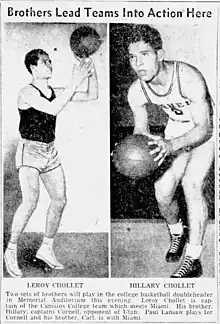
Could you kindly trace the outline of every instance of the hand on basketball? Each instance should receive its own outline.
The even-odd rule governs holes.
[[[79,66],[74,65],[73,67],[73,71],[72,76],[73,82],[76,86],[76,88],[87,78],[90,76],[91,72],[91,61],[86,60],[82,59],[79,65]]]
[[[137,129],[137,130],[133,132],[134,136],[135,134],[138,135],[142,135],[146,136],[151,139],[154,140],[159,140],[163,138],[160,136],[150,134],[148,131],[142,130]]]
[[[163,138],[158,138],[158,139],[150,141],[148,143],[149,147],[151,145],[156,145],[157,147],[150,151],[150,154],[153,155],[157,154],[157,156],[153,160],[158,162],[158,166],[160,166],[163,162],[166,156],[170,154],[172,151],[172,146],[169,140],[167,140]]]
[[[86,58],[85,60],[88,65],[88,76],[91,77],[95,72],[95,66],[93,60],[90,58]]]

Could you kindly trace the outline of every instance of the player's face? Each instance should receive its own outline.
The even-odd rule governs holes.
[[[36,76],[39,78],[45,79],[49,79],[51,77],[52,73],[52,63],[48,55],[40,55],[36,66],[34,67],[35,75]]]
[[[129,46],[129,56],[130,64],[132,68],[136,73],[140,79],[144,81],[149,82],[153,80],[157,75],[159,71],[160,65],[161,59],[162,61],[161,55],[157,52],[148,44],[143,41],[137,41],[139,42],[131,43]]]

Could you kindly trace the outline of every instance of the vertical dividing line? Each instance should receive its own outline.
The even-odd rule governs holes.
[[[108,71],[107,75],[108,75],[107,79],[108,99],[108,124],[107,122],[108,128],[108,175],[109,201],[108,210],[109,208],[109,222],[108,241],[108,268],[109,278],[111,278],[111,173],[110,154],[110,144],[111,136],[110,117],[110,68],[110,23],[107,23],[107,48],[108,46],[107,53],[107,71]]]
[[[3,97],[2,99],[3,93],[3,63],[2,65],[3,59],[2,60],[3,52],[3,46],[2,48],[3,40],[3,28],[2,7],[3,3],[0,3],[0,15],[1,19],[0,30],[0,72],[1,70],[0,79],[1,88],[0,91],[0,100],[1,104],[0,113],[0,127],[1,131],[0,140],[0,149],[1,147],[0,154],[0,159],[1,163],[0,170],[1,168],[0,178],[1,188],[0,192],[1,202],[1,217],[0,226],[1,240],[0,258],[0,262],[2,266],[0,270],[0,282],[3,283],[3,253],[4,249],[3,244],[4,230],[3,232],[4,226],[4,221],[3,216],[4,218],[3,211],[3,154],[2,150],[3,132],[2,126],[3,128],[3,120],[2,122],[3,114]],[[1,284],[0,295],[0,302],[2,306],[3,304],[2,302],[3,298],[3,289]],[[3,311],[3,306],[2,308],[2,313]]]
[[[215,200],[216,206],[215,210],[216,212],[215,219],[216,225],[215,223],[216,235],[215,234],[216,242],[216,251],[215,256],[216,268],[215,266],[216,272],[216,277],[217,283],[216,287],[217,291],[217,299],[215,305],[216,305],[217,315],[217,323],[219,323],[220,319],[219,309],[218,304],[219,298],[220,296],[218,286],[220,278],[219,277],[219,273],[220,269],[219,264],[219,255],[220,251],[219,247],[220,233],[219,234],[220,229],[219,210],[220,206],[219,202],[220,192],[219,185],[220,187],[220,179],[219,174],[220,170],[219,165],[220,148],[219,144],[220,138],[219,133],[220,135],[220,125],[219,121],[220,115],[219,111],[220,107],[220,98],[219,89],[220,83],[219,76],[220,78],[219,61],[220,50],[219,46],[220,42],[219,23],[220,23],[219,18],[219,10],[220,8],[218,3],[217,10],[217,40],[216,63],[216,124],[215,122],[216,128],[216,149],[215,166],[216,178],[216,182],[215,189],[216,187],[215,196]]]

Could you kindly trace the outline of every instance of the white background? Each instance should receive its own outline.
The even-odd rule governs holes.
[[[99,100],[81,103],[69,103],[59,116],[57,121],[56,144],[60,154],[66,176],[68,203],[63,214],[60,231],[65,232],[93,232],[108,231],[109,226],[109,174],[108,170],[109,156],[109,138],[108,121],[109,115],[108,84],[106,26],[105,24],[94,24],[90,26],[95,28],[104,42],[99,49],[92,57],[97,71],[99,87]],[[3,145],[5,155],[10,148],[9,144],[19,137],[18,129],[19,117],[17,106],[17,97],[20,89],[31,81],[31,76],[26,69],[24,62],[25,54],[34,48],[43,48],[50,56],[53,63],[53,75],[50,84],[55,87],[65,87],[72,72],[73,64],[77,63],[69,46],[69,39],[73,30],[80,25],[74,24],[62,24],[10,23],[4,25],[3,66]],[[49,202],[49,198],[42,184],[41,193],[37,209],[31,218],[27,227],[26,231],[44,231],[45,217]]]

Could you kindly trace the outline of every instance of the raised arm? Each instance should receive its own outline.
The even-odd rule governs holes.
[[[18,99],[18,106],[22,106],[27,108],[32,107],[40,111],[42,111],[52,115],[57,115],[66,105],[77,90],[80,85],[89,75],[89,62],[82,61],[78,67],[74,66],[74,70],[73,71],[71,80],[69,84],[62,93],[51,102],[40,96],[38,91],[30,85],[27,86],[20,91]]]
[[[80,88],[75,91],[71,98],[71,102],[80,102],[94,100],[98,98],[98,80],[95,66],[93,62],[89,57],[86,61],[88,64],[89,73],[88,76],[87,80],[85,80],[87,83],[87,87],[83,87],[84,89]],[[55,88],[55,92],[58,94],[61,94],[64,90],[64,88]]]
[[[88,86],[86,90],[87,91],[80,91],[80,90],[75,92],[71,99],[72,102],[87,101],[94,100],[98,98],[98,81],[96,69],[94,64],[91,58],[89,58],[85,60],[87,61],[89,65],[89,69],[90,73],[88,79]]]

